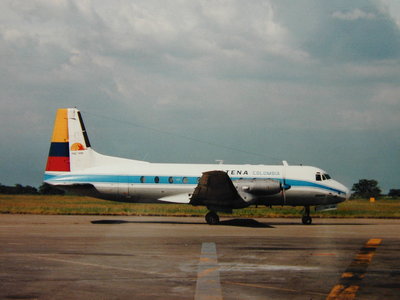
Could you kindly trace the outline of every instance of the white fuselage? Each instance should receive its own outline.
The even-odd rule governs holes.
[[[70,160],[79,160],[86,161],[90,157],[91,164],[84,168],[67,172],[45,172],[45,182],[68,190],[86,190],[86,194],[108,199],[133,202],[158,202],[189,203],[194,190],[203,172],[218,170],[226,172],[235,186],[239,184],[241,180],[262,179],[271,179],[279,182],[286,188],[280,193],[273,195],[253,197],[248,204],[283,205],[303,206],[308,205],[321,205],[339,203],[348,198],[349,190],[342,184],[332,179],[322,170],[315,167],[305,166],[273,165],[242,165],[208,164],[175,164],[153,163],[106,156],[97,153],[89,148],[83,152],[76,151]],[[89,186],[94,187],[90,190],[81,188]]]

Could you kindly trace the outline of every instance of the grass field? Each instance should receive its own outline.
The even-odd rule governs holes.
[[[108,201],[89,197],[71,196],[16,195],[0,195],[0,214],[29,214],[92,215],[126,215],[149,216],[204,216],[207,212],[206,207],[195,207],[190,205],[172,204],[145,204],[125,203]],[[337,210],[324,212],[312,212],[312,217],[351,218],[349,217],[364,218],[400,218],[400,199],[391,200],[387,199],[383,200],[378,200],[374,203],[371,203],[367,200],[357,199],[355,200],[350,200],[340,204]],[[234,211],[233,217],[298,217],[301,215],[302,207],[276,207],[270,208],[263,206],[251,207]],[[220,213],[221,216],[230,216],[232,215]]]

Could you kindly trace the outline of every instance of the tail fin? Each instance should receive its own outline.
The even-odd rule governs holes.
[[[56,115],[50,149],[46,167],[46,172],[68,172],[82,169],[90,165],[90,143],[80,112],[75,108],[69,108],[65,109],[58,109]]]

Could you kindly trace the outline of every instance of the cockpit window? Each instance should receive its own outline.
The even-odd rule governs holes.
[[[316,174],[316,181],[322,181],[331,179],[330,175],[325,173],[326,174],[320,174],[322,173],[318,172]]]

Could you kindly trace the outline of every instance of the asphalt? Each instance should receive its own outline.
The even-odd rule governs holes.
[[[400,220],[368,219],[313,219],[313,225],[301,225],[299,219],[223,219],[221,225],[211,226],[205,224],[203,218],[151,217],[136,217],[13,215],[0,215],[0,299],[253,299],[340,299],[345,296],[349,299],[400,299]]]

